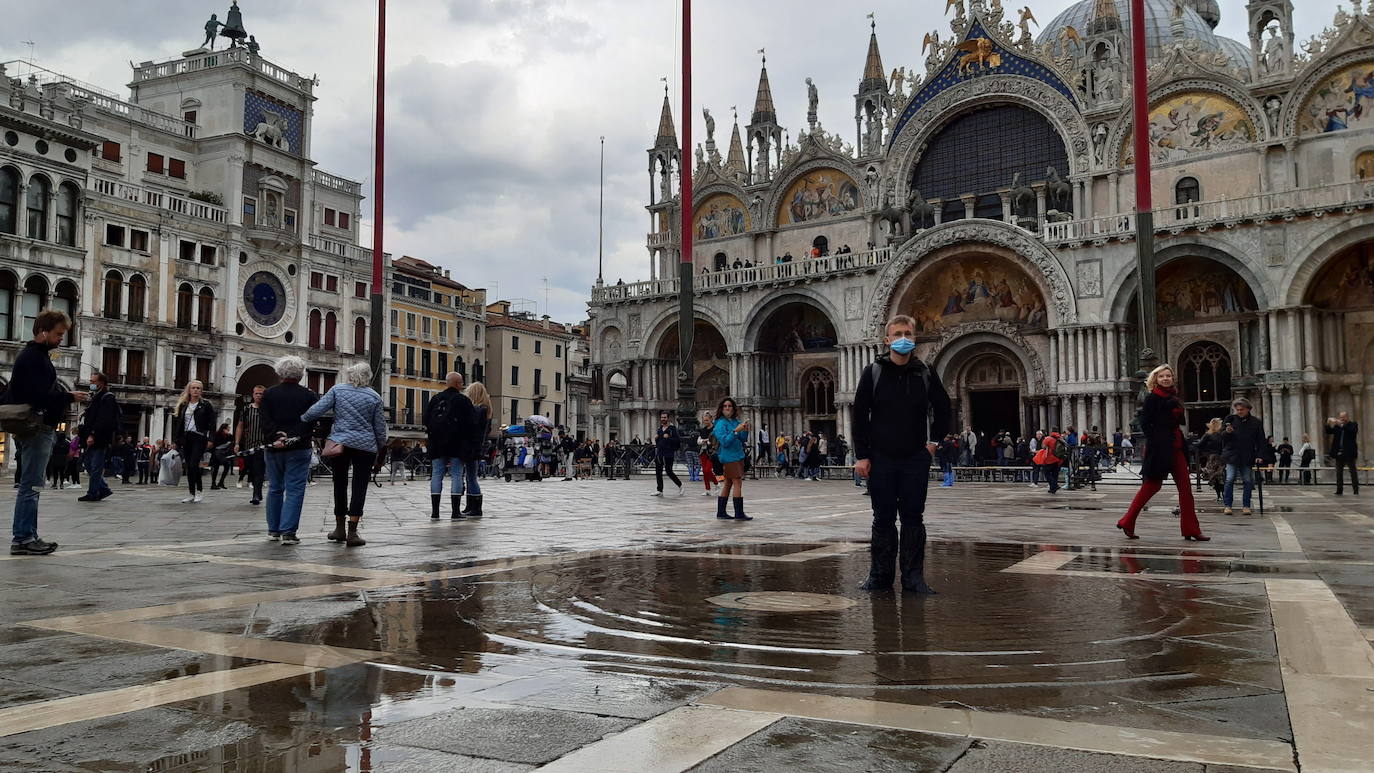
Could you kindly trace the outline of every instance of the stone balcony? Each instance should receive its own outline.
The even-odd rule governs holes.
[[[694,276],[693,291],[700,295],[764,284],[791,284],[811,282],[835,276],[878,270],[892,258],[892,248],[886,247],[869,251],[827,256],[819,258],[800,258],[788,263],[776,263],[744,268],[701,273]],[[592,303],[606,303],[649,299],[676,295],[678,291],[678,280],[674,278],[619,285],[609,285],[592,289]]]
[[[92,177],[90,190],[96,194],[138,203],[177,214],[205,220],[219,224],[226,224],[228,220],[228,210],[222,207],[175,194],[121,181],[98,177]]]
[[[672,245],[674,241],[672,232],[665,231],[663,232],[654,232],[647,234],[647,247],[650,249],[656,249]]]
[[[312,172],[313,182],[318,185],[348,194],[357,197],[361,197],[362,183],[328,173],[315,168]]]
[[[134,83],[150,81],[219,67],[242,66],[289,87],[311,94],[315,85],[314,80],[273,64],[259,56],[252,55],[245,47],[236,47],[215,51],[205,51],[188,56],[177,57],[161,62],[145,61],[134,68]]]
[[[1233,228],[1242,225],[1278,220],[1292,220],[1301,216],[1321,217],[1336,211],[1351,213],[1374,205],[1374,182],[1364,180],[1276,192],[1260,193],[1246,196],[1163,206],[1154,209],[1154,228],[1157,235],[1178,234],[1188,230],[1206,231],[1216,227]],[[1075,247],[1104,244],[1113,240],[1134,240],[1137,228],[1135,213],[1123,213],[1089,219],[1046,224],[1041,235],[1046,243],[1058,247]]]

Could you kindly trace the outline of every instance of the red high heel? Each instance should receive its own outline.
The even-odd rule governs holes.
[[[1129,530],[1123,525],[1119,523],[1115,525],[1118,529],[1122,530],[1125,535],[1128,539],[1140,539],[1132,530]]]
[[[1197,535],[1184,535],[1185,541],[1197,541],[1201,542],[1210,541],[1211,539],[1210,537],[1203,535],[1199,534]]]

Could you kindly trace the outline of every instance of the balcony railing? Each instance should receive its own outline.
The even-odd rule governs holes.
[[[310,234],[309,243],[312,249],[352,260],[360,260],[370,263],[372,258],[372,251],[354,244],[324,237],[318,234]]]
[[[198,129],[197,125],[172,116],[157,112],[119,99],[98,91],[93,91],[72,83],[63,83],[53,87],[66,90],[71,97],[88,100],[92,106],[98,110],[139,124],[187,138],[196,138]]]
[[[1352,209],[1374,205],[1374,181],[1356,181],[1336,184],[1207,201],[1193,202],[1156,207],[1153,213],[1156,232],[1269,220],[1275,218],[1296,216],[1336,209]],[[1058,244],[1104,240],[1134,236],[1136,229],[1136,217],[1132,212],[1083,220],[1046,224],[1043,237],[1047,243]]]
[[[91,188],[97,193],[109,197],[138,203],[182,215],[202,219],[221,224],[228,223],[228,212],[226,208],[191,199],[185,197],[124,182],[93,176]]]
[[[145,62],[134,69],[134,80],[138,82],[237,64],[245,65],[262,75],[308,93],[313,92],[314,78],[307,78],[273,64],[258,56],[251,55],[246,48],[234,47],[188,57],[180,57],[162,62]]]
[[[666,232],[652,232],[647,235],[647,246],[652,249],[669,245],[672,241],[673,233],[664,231]]]
[[[827,276],[880,268],[891,259],[891,248],[884,247],[869,251],[826,256],[819,258],[800,258],[787,263],[774,263],[752,267],[706,272],[695,275],[693,284],[696,293],[761,283],[810,281]],[[675,295],[678,291],[678,279],[664,279],[637,283],[593,288],[593,302],[606,302]]]
[[[361,183],[331,174],[315,168],[313,172],[314,183],[355,196],[361,195]]]

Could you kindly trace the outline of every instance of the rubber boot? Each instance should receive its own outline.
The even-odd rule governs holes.
[[[436,520],[440,519],[440,510],[442,498],[442,494],[431,494],[431,519]]]
[[[474,497],[470,495],[467,499],[467,501],[464,507],[461,512],[462,515],[467,516],[472,514],[471,512],[474,506],[474,502],[473,501]]]
[[[346,540],[346,546],[351,547],[363,546],[367,542],[359,535],[358,530],[359,522],[356,520],[351,520],[348,524],[348,528]]]
[[[901,583],[904,591],[925,595],[935,595],[936,591],[925,582],[923,573],[926,532],[923,522],[911,526],[902,528],[899,540],[900,544],[898,561],[901,574]]]
[[[346,538],[346,528],[345,526],[346,516],[340,515],[335,515],[336,526],[334,530],[327,535],[327,539],[332,542],[343,542]]]
[[[451,495],[451,520],[460,520],[463,518],[462,505],[462,495]]]
[[[720,519],[730,519],[731,517],[727,512],[728,497],[722,496],[718,498],[718,507],[716,517]]]
[[[895,541],[886,529],[880,529],[874,525],[870,546],[870,570],[867,580],[859,587],[864,590],[891,590],[895,577],[895,567],[897,556],[897,547]]]
[[[471,495],[467,497],[468,509],[465,514],[470,517],[480,518],[483,514],[482,509],[482,495]]]
[[[742,496],[733,498],[734,512],[734,520],[747,521],[754,519],[744,513],[743,500]]]

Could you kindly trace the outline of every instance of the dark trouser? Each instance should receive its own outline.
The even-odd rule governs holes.
[[[203,491],[202,472],[200,463],[206,449],[208,440],[205,436],[190,432],[186,432],[182,434],[181,450],[183,455],[185,472],[187,477],[188,491],[193,495]]]
[[[111,491],[105,481],[105,472],[104,468],[108,450],[103,448],[93,448],[87,451],[83,458],[89,477],[87,497],[92,499],[104,496]]]
[[[376,453],[346,447],[342,454],[328,461],[332,471],[334,494],[334,515],[339,516],[349,516],[359,519],[363,514],[367,490],[370,480],[370,471],[376,460]],[[351,487],[350,492],[350,469],[352,474]]]
[[[664,490],[663,479],[665,472],[669,479],[681,489],[682,484],[680,480],[673,471],[673,458],[669,456],[667,457],[655,454],[654,460],[657,489],[660,493]]]
[[[1061,465],[1057,464],[1047,464],[1042,466],[1044,475],[1047,481],[1050,493],[1056,493],[1059,489],[1059,477]]]
[[[1352,489],[1354,494],[1358,495],[1359,489],[1359,485],[1358,472],[1356,466],[1356,461],[1354,457],[1334,457],[1333,462],[1336,469],[1336,493],[1340,494],[1343,493],[1344,481],[1344,473],[1347,467],[1350,472]]]
[[[894,559],[899,566],[904,581],[922,578],[926,540],[926,529],[922,518],[928,489],[928,472],[932,458],[926,450],[922,449],[912,458],[897,459],[874,455],[871,462],[868,486],[873,514],[871,533],[871,576],[880,583],[890,583],[894,573]]]
[[[1291,460],[1285,462],[1280,460],[1279,467],[1279,479],[1281,483],[1289,483],[1291,472]]]
[[[1306,461],[1300,464],[1301,471],[1300,474],[1300,483],[1303,485],[1309,485],[1313,483],[1312,473],[1306,469],[1310,466]]]
[[[149,472],[150,463],[146,460],[140,460],[137,462],[138,476],[138,484],[148,484]]]
[[[265,476],[265,460],[263,451],[258,451],[244,457],[243,468],[247,475],[252,487],[252,500],[262,500],[262,488]]]

